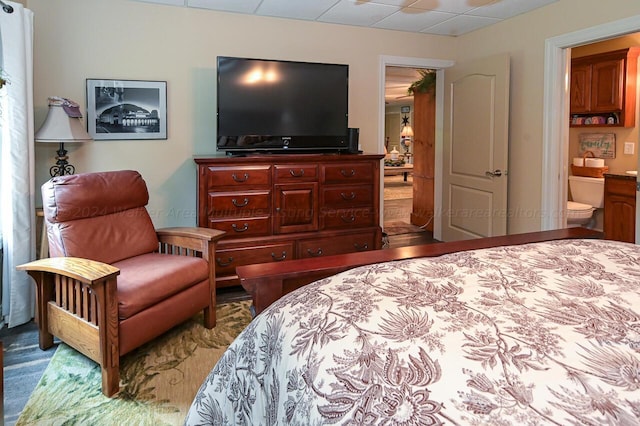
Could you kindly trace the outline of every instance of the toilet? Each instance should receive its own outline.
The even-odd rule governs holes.
[[[572,200],[567,202],[567,223],[568,227],[584,226],[589,224],[592,220],[594,211],[604,206],[604,178],[597,178],[577,176],[569,176],[569,187]]]

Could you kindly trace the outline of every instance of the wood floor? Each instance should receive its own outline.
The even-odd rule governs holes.
[[[47,351],[40,350],[38,346],[38,335],[36,325],[32,322],[10,329],[6,328],[0,329],[0,339],[3,343],[4,349],[4,424],[8,426],[14,425],[18,418],[20,413],[47,366],[57,347],[57,343]],[[385,200],[384,222],[409,222],[412,202],[411,198],[397,198]],[[391,248],[423,244],[435,242],[430,232],[423,231],[414,233],[409,233],[389,236],[387,248]],[[240,288],[219,290],[218,297],[218,303],[248,299],[249,295]]]

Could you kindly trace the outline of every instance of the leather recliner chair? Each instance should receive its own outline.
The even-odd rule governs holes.
[[[204,310],[204,327],[215,327],[216,290],[215,281],[215,243],[225,232],[204,228],[170,228],[155,230],[146,207],[149,198],[146,184],[140,174],[134,171],[125,170],[54,177],[42,186],[43,207],[51,257],[21,265],[17,268],[26,271],[36,280],[36,319],[39,330],[39,347],[44,350],[52,346],[54,336],[101,365],[102,373],[102,392],[109,397],[119,390],[119,363],[120,357]]]

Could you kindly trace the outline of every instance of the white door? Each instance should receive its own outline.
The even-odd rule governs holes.
[[[455,66],[445,71],[445,106],[443,135],[442,204],[441,225],[443,241],[451,241],[507,234],[507,192],[510,59],[508,55],[498,55]]]

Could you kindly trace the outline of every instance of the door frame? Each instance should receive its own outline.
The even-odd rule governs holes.
[[[566,228],[566,202],[568,198],[568,155],[569,127],[568,123],[569,113],[569,88],[568,77],[570,69],[570,48],[621,36],[640,31],[640,14],[630,17],[547,39],[545,43],[544,66],[543,134],[543,158],[541,170],[542,174],[541,225],[541,230]],[[636,225],[640,216],[637,211],[636,216]]]
[[[435,162],[434,185],[434,215],[439,216],[442,204],[442,174],[443,140],[444,106],[444,70],[454,65],[455,61],[449,60],[380,55],[380,64],[379,107],[378,134],[378,142],[377,153],[384,153],[385,119],[385,92],[386,66],[436,69],[436,106],[435,129]],[[441,240],[441,230],[440,221],[434,220],[433,238]],[[384,209],[384,198],[380,196],[380,217],[383,217]],[[381,192],[384,187],[384,176],[381,172],[380,181]]]

